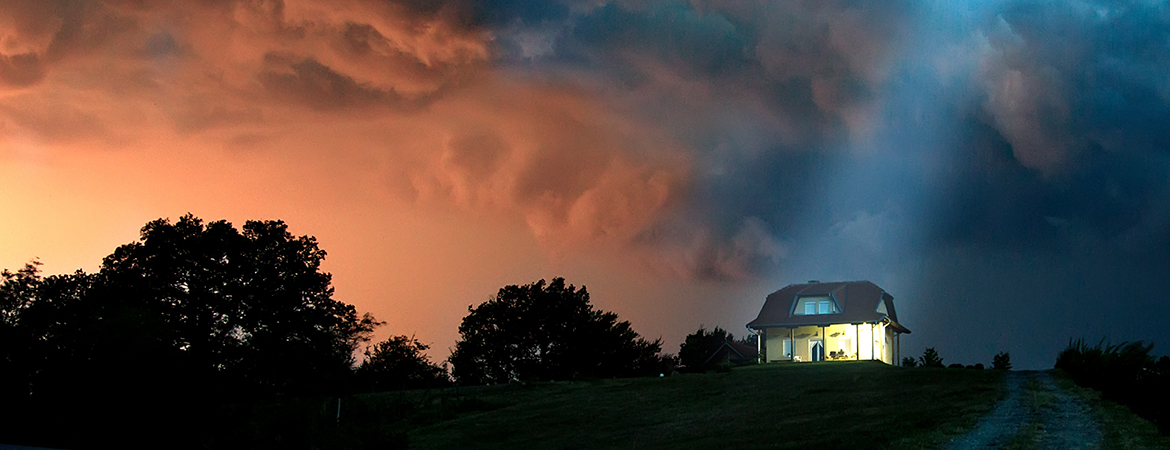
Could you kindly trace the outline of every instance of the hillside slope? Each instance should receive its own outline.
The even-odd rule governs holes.
[[[967,431],[1002,395],[1003,373],[995,371],[941,369],[906,369],[869,362],[753,366],[725,372],[670,377],[492,387],[473,392],[473,396],[496,407],[489,411],[471,412],[417,429],[408,436],[412,448],[699,448],[726,448],[734,446],[781,448],[932,448],[948,437]]]

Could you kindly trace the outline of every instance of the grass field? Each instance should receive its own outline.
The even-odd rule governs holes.
[[[966,432],[1004,395],[1004,373],[993,370],[901,368],[870,362],[840,362],[742,367],[724,373],[690,374],[661,378],[616,379],[397,391],[337,397],[286,397],[192,410],[182,415],[156,413],[176,425],[147,434],[146,423],[125,420],[116,440],[78,439],[60,448],[109,447],[156,448],[161,441],[171,448],[330,449],[403,448],[435,449],[518,448],[565,449],[614,448],[820,448],[913,449],[946,448],[950,439]],[[1170,448],[1170,438],[1160,436],[1152,424],[1094,392],[1074,385],[1057,370],[1055,384],[1089,404],[1100,422],[1104,449]],[[1033,448],[1042,423],[1026,424],[1008,448]],[[1044,410],[1049,399],[1031,385],[1033,407]],[[28,444],[45,445],[56,442],[29,440]]]
[[[751,366],[725,372],[669,377],[486,387],[461,393],[460,398],[473,398],[488,410],[470,411],[410,431],[411,448],[726,448],[736,446],[790,448],[934,448],[953,435],[967,431],[1001,396],[1002,372],[944,369],[904,369],[871,362]]]
[[[1003,372],[989,370],[900,368],[872,362],[825,363],[752,366],[721,373],[691,374],[668,377],[518,384],[372,393],[342,397],[288,398],[234,405],[211,415],[217,423],[204,423],[188,446],[198,448],[410,448],[429,449],[526,448],[559,449],[619,448],[810,448],[923,449],[946,448],[950,439],[968,431],[1004,394]],[[1102,399],[1097,392],[1076,386],[1057,371],[1055,384],[1089,404],[1100,422],[1104,449],[1170,448],[1170,438],[1158,435],[1155,427],[1126,408]],[[1033,448],[1044,426],[1039,422],[1025,424],[1007,448]],[[1048,408],[1049,394],[1029,385],[1030,405],[1039,411]]]

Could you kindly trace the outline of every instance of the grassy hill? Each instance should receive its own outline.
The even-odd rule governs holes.
[[[262,404],[239,404],[218,415],[219,425],[209,424],[202,447],[273,448],[399,448],[439,449],[512,448],[571,449],[606,448],[729,448],[735,446],[782,448],[934,448],[949,437],[966,431],[1003,396],[1002,372],[988,370],[900,368],[873,362],[824,363],[752,366],[721,373],[691,374],[666,377],[499,385],[361,394],[340,399],[340,416],[336,397],[290,399]]]
[[[450,419],[417,428],[408,434],[411,448],[724,448],[736,446],[791,448],[882,448],[932,448],[946,437],[970,429],[1001,395],[1002,374],[994,371],[931,369],[904,369],[871,362],[752,366],[726,372],[669,377],[490,387],[465,394],[493,407],[490,411],[467,412]]]
[[[131,421],[107,433],[120,435],[118,440],[78,439],[60,448],[105,448],[113,441],[126,448],[157,448],[161,438],[169,448],[329,449],[442,448],[533,448],[550,449],[629,448],[900,448],[947,448],[948,439],[967,432],[1005,394],[1004,373],[994,370],[901,368],[870,362],[824,363],[752,366],[721,373],[693,374],[661,378],[616,379],[396,391],[336,397],[285,397],[220,406],[207,404],[183,413],[155,411],[177,423],[165,430],[144,429],[145,424]],[[1103,427],[1104,449],[1170,448],[1170,438],[1159,436],[1154,425],[1091,390],[1079,388],[1056,370],[1056,383],[1088,404]],[[1005,448],[1028,448],[1044,431],[1038,422],[1025,424],[1022,434]],[[1050,410],[1049,392],[1030,388],[1026,402],[1038,411]],[[52,445],[49,439],[25,432],[27,439],[18,440],[8,433],[9,444]],[[175,405],[189,410],[193,405]]]

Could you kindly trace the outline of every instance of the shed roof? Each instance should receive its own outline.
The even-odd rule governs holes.
[[[753,359],[757,357],[758,353],[758,349],[735,341],[725,341],[702,363],[705,365],[722,353],[726,347],[728,352],[736,354],[740,360]]]
[[[788,327],[810,325],[822,326],[844,323],[874,323],[888,318],[894,329],[905,334],[911,332],[898,322],[893,303],[893,297],[875,284],[868,281],[848,281],[844,282],[809,283],[789,285],[767,296],[764,305],[756,319],[747,324],[748,328],[759,329],[767,327]],[[841,309],[841,313],[809,315],[792,315],[797,298],[808,296],[827,296],[831,296]],[[885,312],[879,312],[879,305],[884,305]]]

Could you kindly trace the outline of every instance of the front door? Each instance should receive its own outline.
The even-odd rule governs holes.
[[[810,347],[810,361],[824,361],[824,349],[823,340],[817,339],[809,341]]]

